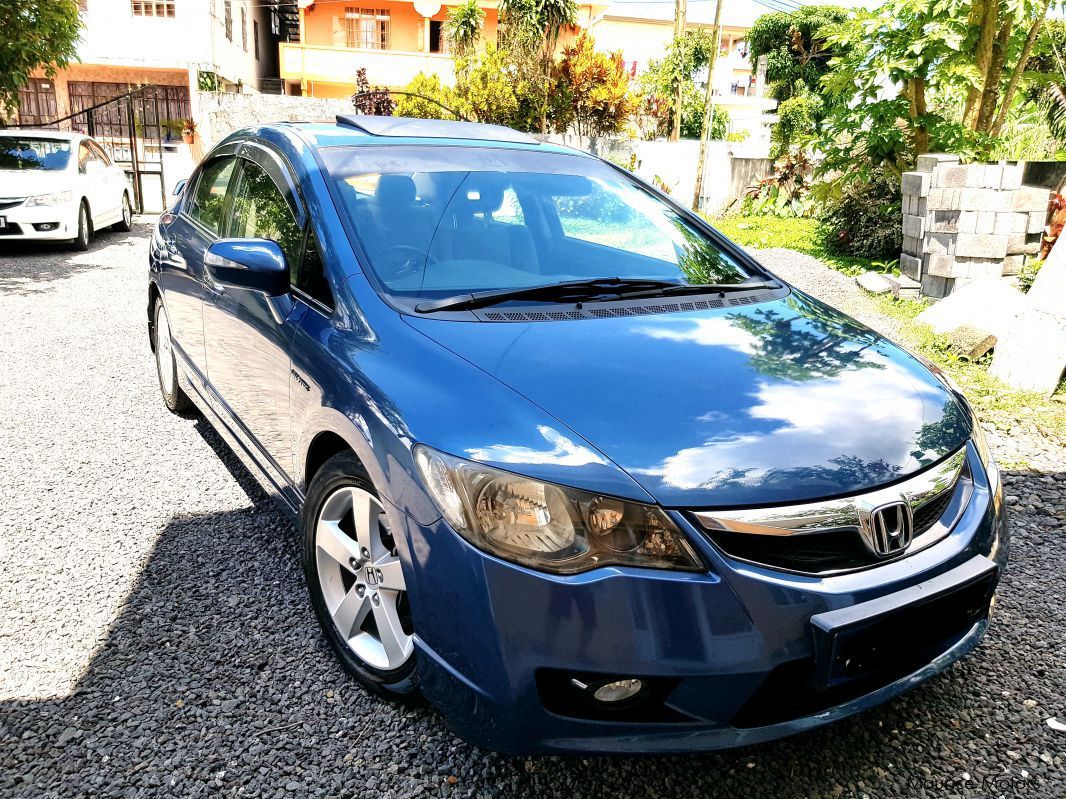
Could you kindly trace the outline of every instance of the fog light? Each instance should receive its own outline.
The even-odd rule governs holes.
[[[636,696],[643,689],[643,682],[639,679],[634,678],[615,681],[603,685],[597,688],[593,695],[596,700],[606,703],[620,702]]]
[[[35,223],[34,226],[35,229],[42,232],[54,230],[58,228],[58,223]]]

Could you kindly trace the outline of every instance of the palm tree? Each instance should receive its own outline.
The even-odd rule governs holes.
[[[485,15],[484,10],[478,5],[477,0],[467,0],[461,4],[453,7],[449,12],[446,27],[446,35],[456,56],[464,59],[470,55],[481,37]]]

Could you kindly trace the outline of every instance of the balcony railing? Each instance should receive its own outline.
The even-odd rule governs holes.
[[[397,88],[407,85],[419,72],[438,75],[443,84],[451,86],[455,83],[454,63],[451,55],[374,49],[360,49],[282,42],[280,46],[280,74],[283,79],[314,81],[345,84],[354,84],[357,70],[365,67],[369,84]]]

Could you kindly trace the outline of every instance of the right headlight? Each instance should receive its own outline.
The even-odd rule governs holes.
[[[571,574],[609,565],[622,565],[696,571],[704,567],[680,530],[660,508],[539,481],[450,456],[419,445],[414,450],[415,462],[423,482],[448,524],[471,544],[500,558],[537,569],[562,574]]]

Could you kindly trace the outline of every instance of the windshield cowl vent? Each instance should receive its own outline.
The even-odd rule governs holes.
[[[764,299],[766,292],[760,292],[741,296],[709,300],[690,300],[674,302],[663,302],[659,300],[648,303],[585,303],[583,308],[564,311],[545,311],[539,309],[475,311],[476,316],[483,321],[494,322],[529,322],[628,317],[715,309],[740,306],[759,302]]]

